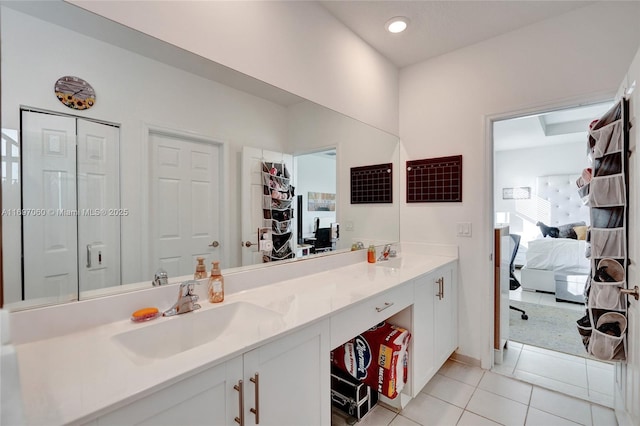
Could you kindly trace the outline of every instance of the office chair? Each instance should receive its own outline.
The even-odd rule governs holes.
[[[521,285],[517,278],[516,278],[514,274],[515,270],[515,264],[514,264],[518,249],[521,238],[521,236],[516,234],[509,234],[514,244],[514,248],[512,254],[510,262],[510,290],[514,290],[518,289]],[[516,311],[520,312],[522,320],[528,320],[528,316],[525,311],[519,308],[510,305],[509,308]]]
[[[315,234],[316,238],[314,244],[314,252],[318,253],[332,250],[331,228],[318,228]]]

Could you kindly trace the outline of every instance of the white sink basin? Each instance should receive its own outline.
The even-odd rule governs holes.
[[[403,258],[399,257],[396,257],[392,258],[388,258],[388,260],[381,260],[376,262],[376,266],[391,268],[399,268],[402,266],[403,262]]]
[[[282,316],[274,311],[246,302],[236,302],[209,309],[196,311],[169,317],[162,317],[153,321],[153,323],[112,336],[114,341],[132,355],[149,359],[160,359],[167,358],[210,342],[216,339],[227,337],[241,338],[246,337],[259,338],[260,332],[268,328],[272,329],[282,324]]]

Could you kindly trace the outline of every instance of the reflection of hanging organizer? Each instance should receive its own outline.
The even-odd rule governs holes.
[[[628,231],[627,227],[628,209],[628,101],[620,100],[589,130],[589,148],[593,154],[593,176],[589,185],[588,202],[590,207],[591,227],[589,237],[591,248],[590,252],[591,272],[585,291],[587,298],[587,311],[585,316],[577,321],[578,330],[588,353],[596,358],[606,360],[626,360],[627,299],[621,290],[627,288],[628,242]]]
[[[263,254],[263,262],[268,262],[292,258],[296,257],[291,245],[293,232],[292,227],[294,212],[293,208],[294,188],[290,183],[290,175],[284,163],[270,163],[262,162],[263,198],[263,227],[271,229],[273,241],[273,247],[271,251]]]

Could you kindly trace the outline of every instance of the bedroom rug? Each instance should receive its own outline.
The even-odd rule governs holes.
[[[529,320],[521,320],[521,313],[510,309],[510,317],[509,340],[582,357],[590,358],[584,348],[576,327],[576,322],[582,314],[578,311],[517,301],[511,300],[510,305],[526,310]]]

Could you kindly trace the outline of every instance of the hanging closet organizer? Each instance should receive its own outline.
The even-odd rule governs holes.
[[[295,256],[292,245],[294,210],[293,206],[294,188],[290,183],[290,174],[284,163],[262,162],[263,194],[263,227],[268,228],[271,232],[273,243],[271,251],[263,252],[263,263],[294,258]]]
[[[589,148],[593,155],[592,170],[592,178],[587,188],[583,187],[581,193],[589,192],[585,197],[590,208],[591,227],[589,235],[591,272],[585,289],[586,301],[586,315],[577,321],[578,330],[588,353],[596,358],[603,360],[626,360],[627,298],[622,290],[627,289],[628,243],[628,206],[629,188],[628,184],[629,124],[628,101],[623,99],[618,102],[589,129]]]

